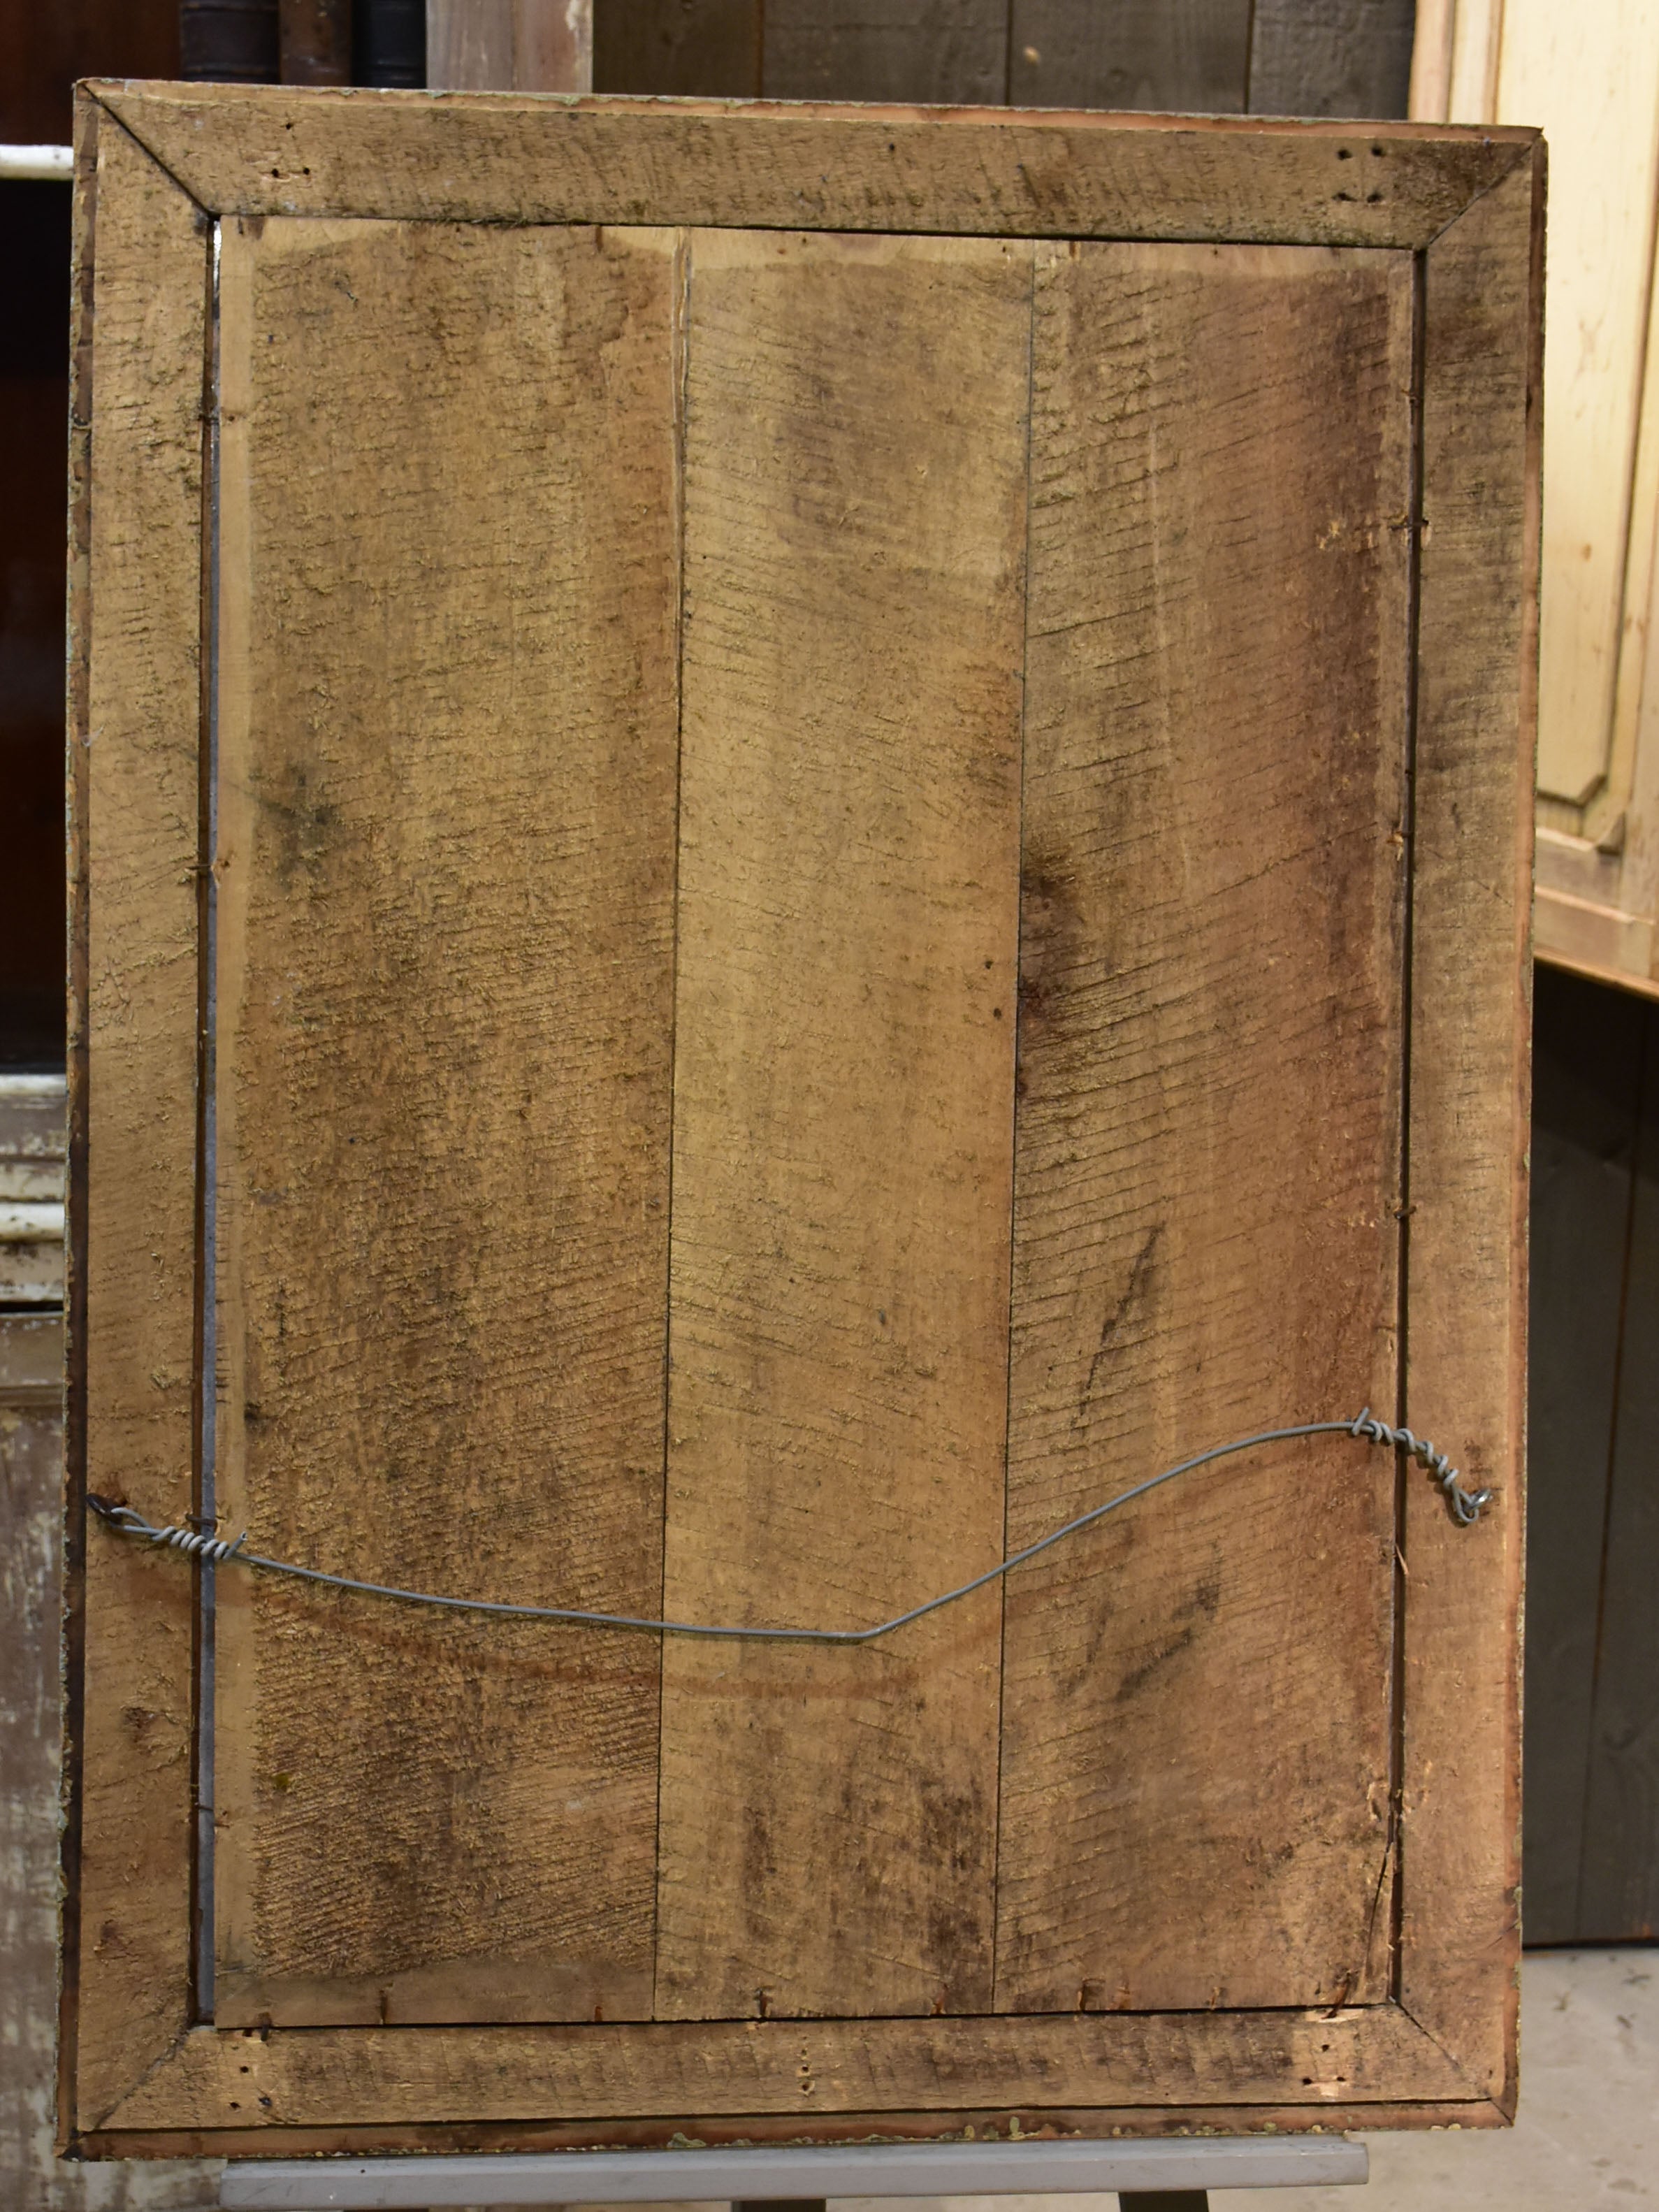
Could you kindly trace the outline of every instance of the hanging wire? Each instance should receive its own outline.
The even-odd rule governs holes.
[[[868,1628],[846,1629],[692,1623],[568,1607],[510,1603],[416,1591],[301,1566],[246,1551],[246,1534],[231,1542],[178,1524],[155,1527],[129,1506],[88,1493],[87,1504],[112,1530],[219,1565],[234,1564],[310,1583],[428,1607],[607,1628],[732,1640],[848,1644],[867,1644],[975,1592],[1147,1492],[1204,1465],[1268,1443],[1334,1432],[1403,1451],[1423,1464],[1437,1481],[1455,1524],[1472,1526],[1492,1499],[1491,1489],[1465,1490],[1448,1457],[1408,1429],[1384,1423],[1365,1409],[1352,1419],[1316,1422],[1266,1431],[1222,1444],[1186,1459],[1067,1522],[965,1583]]]

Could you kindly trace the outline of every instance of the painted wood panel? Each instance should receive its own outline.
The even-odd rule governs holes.
[[[1420,0],[1410,112],[1421,118],[1526,122],[1546,130],[1550,151],[1550,237],[1539,749],[1538,953],[1582,973],[1659,994],[1659,676],[1650,673],[1659,501],[1659,346],[1654,344],[1656,210],[1659,205],[1659,10],[1647,0],[1617,0],[1579,15],[1541,0]]]

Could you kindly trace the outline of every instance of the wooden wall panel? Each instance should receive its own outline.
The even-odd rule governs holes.
[[[659,1596],[677,720],[672,235],[363,224],[229,225],[224,247],[219,840],[220,1476],[222,1511],[258,1550],[417,1588],[653,1613]],[[226,2021],[648,2014],[652,1977],[657,1737],[656,1651],[647,1640],[412,1613],[220,1576],[217,2018]]]
[[[1597,1622],[1594,1719],[1590,1743],[1577,1928],[1591,1940],[1652,1942],[1659,1929],[1659,1611],[1653,1598],[1659,1575],[1659,1009],[1646,1007],[1619,1372],[1607,1511],[1604,1580]]]
[[[1528,1576],[1526,1634],[1524,1889],[1525,1932],[1528,1942],[1569,1942],[1580,1933],[1578,1907],[1607,1527],[1608,1470],[1613,1445],[1646,1008],[1639,1000],[1546,968],[1537,976],[1532,1162]]]
[[[1415,21],[1413,0],[1254,0],[1247,106],[1251,112],[1328,117],[1385,118],[1407,113]]]
[[[1038,270],[1009,1489],[1009,1538],[1015,1546],[1188,1453],[1241,1432],[1393,1402],[1396,1358],[1407,561],[1412,298],[1405,257],[1105,246],[1041,249]],[[1188,1480],[1021,1574],[1009,1588],[998,2002],[1011,2010],[1330,2002],[1382,1990],[1387,1959],[1393,1480],[1389,1467],[1324,1442],[1282,1449]]]
[[[865,1626],[995,1563],[1002,1547],[1030,247],[1023,242],[852,240],[698,234],[689,289],[684,819],[679,896],[666,1607],[670,1618]],[[659,2014],[672,2017],[985,2010],[990,2002],[1000,1594],[993,1589],[884,1646],[845,1650],[670,1643],[665,1647]]]
[[[1006,99],[1008,0],[765,0],[761,89],[765,97],[988,105]]]
[[[1405,114],[1413,50],[1413,0],[886,0],[874,7],[836,0],[595,0],[595,84],[599,90],[679,94],[905,100],[1152,111],[1386,117]]]
[[[761,91],[763,28],[760,0],[598,0],[593,16],[593,83],[597,91],[678,96],[757,98]]]
[[[425,82],[437,89],[512,90],[576,93],[592,89],[592,10],[587,0],[426,0]]]
[[[1008,0],[1008,98],[1014,105],[1074,106],[1173,112],[1236,112],[1244,109],[1249,60],[1251,0]]]

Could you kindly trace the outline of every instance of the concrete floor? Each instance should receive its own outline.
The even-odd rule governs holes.
[[[1218,2201],[1227,2212],[1588,2212],[1588,2208],[1659,2205],[1659,1948],[1624,1948],[1610,1951],[1529,1954],[1523,1961],[1520,2106],[1513,2130],[1437,2131],[1368,2136],[1372,2178],[1367,2189],[1229,2192]]]
[[[1368,2187],[1213,2192],[1214,2212],[1585,2212],[1601,2205],[1624,2212],[1659,2202],[1659,1948],[1622,1948],[1610,1951],[1529,1953],[1522,1967],[1522,2087],[1518,2121],[1512,2130],[1435,2130],[1367,2135],[1371,2176]],[[1113,2197],[933,2199],[939,2212],[1115,2212]],[[874,2202],[848,2201],[841,2212],[882,2212]],[[924,2200],[911,2200],[911,2212],[924,2212]]]

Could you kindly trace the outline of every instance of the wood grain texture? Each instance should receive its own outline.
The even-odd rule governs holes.
[[[203,404],[208,242],[191,203],[120,127],[104,117],[95,134],[97,252],[92,272],[91,380],[97,430],[84,463],[72,588],[86,678],[75,684],[70,771],[85,997],[75,1019],[71,1059],[74,1197],[71,1499],[90,1487],[167,1521],[191,1509],[193,1457],[198,812]],[[93,2124],[183,2031],[186,2016],[191,1901],[193,1584],[190,1573],[155,1573],[159,1561],[94,1537],[84,1554],[82,1683],[70,1726],[80,1726],[78,1831],[70,1847],[76,1878],[73,2106]]]
[[[219,769],[219,1475],[222,1510],[260,1551],[404,1586],[648,1613],[660,1600],[678,624],[672,235],[291,223],[228,226],[224,246]],[[220,1577],[216,2016],[222,2021],[639,2016],[650,2009],[656,1814],[657,1656],[647,1640],[414,1613],[228,1576]]]
[[[1358,135],[1339,125],[1222,118],[1207,122],[1006,111],[988,115],[814,111],[810,106],[725,107],[592,100],[520,104],[497,95],[289,93],[280,88],[100,86],[97,94],[205,206],[236,215],[370,215],[390,219],[672,224],[862,231],[1425,246],[1480,192],[1530,159],[1535,132],[1378,125]]]
[[[426,0],[427,85],[434,89],[587,93],[592,87],[592,15],[591,0]]]
[[[1547,332],[1546,529],[1540,646],[1538,788],[1554,826],[1600,840],[1630,802],[1636,719],[1642,687],[1659,489],[1659,385],[1648,356],[1655,314],[1656,200],[1659,198],[1659,118],[1650,88],[1659,77],[1659,7],[1651,0],[1613,0],[1581,24],[1542,0],[1504,0],[1492,116],[1524,112],[1547,128],[1551,157],[1552,299]]]
[[[1416,853],[1406,1410],[1478,1476],[1496,1474],[1497,1516],[1452,1532],[1428,1484],[1346,1443],[1274,1483],[1247,1468],[1167,1498],[1190,1549],[1137,1540],[1139,1516],[1100,1536],[1099,1558],[1133,1555],[1096,1650],[1059,1608],[1012,1655],[998,1729],[994,1611],[945,1617],[924,1680],[911,1650],[766,1656],[740,1711],[707,1651],[668,1657],[662,1879],[654,1887],[657,1656],[650,1645],[394,1614],[224,1577],[225,2013],[276,2025],[186,2036],[189,1581],[179,1563],[119,1553],[97,1747],[103,1864],[73,1923],[108,2000],[96,2143],[960,2130],[964,2114],[1164,2128],[1192,2112],[1492,2118],[1510,2107],[1528,563],[1534,558],[1537,153],[1531,140],[862,113],[113,93],[146,129],[162,113],[181,169],[217,161],[259,192],[362,195],[359,218],[226,219],[222,295],[220,1364],[223,1505],[261,1547],[420,1585],[663,1604],[664,1323],[673,1299],[674,1610],[864,1620],[999,1550],[1010,1263],[1028,1309],[1015,1340],[1016,1480],[1058,1491],[1212,1407],[1231,1433],[1273,1381],[1346,1398],[1391,1369],[1387,1262],[1398,1085],[1398,854]],[[1072,1822],[1103,1812],[1115,1741],[1089,1743],[1063,1773],[1050,1719],[1115,1696],[1146,1747],[1103,1817],[1130,1839],[1175,1836],[1150,1936],[1127,1904],[1133,1869],[1089,1873],[1127,1936],[1130,2013],[1052,1941]],[[176,459],[199,404],[204,261],[124,245],[129,389],[105,454]],[[1411,473],[1397,510],[1379,497],[1404,447],[1401,270],[1385,256],[1327,253],[1328,210],[1373,243],[1485,190],[1419,270],[1425,396],[1416,821],[1381,803],[1404,764]],[[147,965],[90,923],[94,1139],[123,1038],[156,1039],[157,1066],[189,1070],[194,921],[143,940]],[[94,600],[93,700],[150,734],[145,656],[197,667],[198,608],[146,562]],[[1115,261],[1135,281],[1071,340],[1073,394],[1047,297],[1030,363],[1032,246],[989,239],[1058,179],[1042,220],[1204,221],[1267,238],[1038,248],[1056,295]],[[633,204],[678,159],[666,196],[718,206],[720,236],[386,219],[445,196],[533,214],[556,143],[561,190]],[[152,1085],[107,1206],[131,1255],[187,1247],[191,1193]],[[194,781],[162,789],[196,696],[171,699],[163,740],[125,758],[145,853],[179,857],[192,917]],[[993,1894],[988,1776],[1005,1759],[1001,1872],[1044,2016],[916,2017],[986,2003]],[[682,538],[692,552],[676,1046],[670,1035]],[[133,1752],[131,1682],[179,1680],[184,1730]],[[1036,1050],[1017,1118],[1007,1000],[1024,863],[1025,1036]],[[157,1436],[156,1388],[134,1358],[106,1382],[120,1435]],[[980,237],[805,236],[850,210],[857,228],[960,214]],[[1026,406],[1035,364],[1039,591],[1026,615]],[[1389,1589],[1403,1590],[1407,1705],[1389,1751]],[[188,1501],[185,1450],[135,1502],[173,1516]],[[1237,1972],[1200,1989],[1182,1978],[1194,1927]],[[830,2009],[824,1990],[908,2019],[696,2018]],[[671,1062],[678,1061],[672,1257],[665,1205]],[[1269,1168],[1297,1176],[1290,1216],[1263,1212]],[[831,1671],[874,1660],[867,1711]],[[1018,821],[1018,684],[1032,769]],[[1045,1145],[1084,1200],[1044,1189]],[[1269,1740],[1240,1686],[1290,1720]]]
[[[1315,117],[1395,118],[1407,112],[1416,11],[1413,0],[1254,0],[1248,106],[1250,112]]]
[[[1571,1942],[1581,1933],[1578,1911],[1612,1455],[1646,1009],[1636,997],[1541,968],[1537,971],[1531,1149],[1528,1488],[1524,1726],[1524,1905],[1526,1940],[1534,1944]]]
[[[1406,1419],[1497,1497],[1472,1546],[1420,1472],[1405,1479],[1401,2001],[1464,2069],[1473,2087],[1514,2110],[1519,1834],[1519,1601],[1522,1571],[1531,805],[1535,715],[1543,159],[1477,202],[1430,252],[1425,264],[1421,582],[1414,813]]]
[[[679,892],[665,1610],[671,1618],[864,1626],[994,1565],[1003,1528],[1030,247],[993,241],[876,241],[713,234],[692,244],[688,311],[684,779]],[[675,2017],[986,2010],[990,2000],[1000,1593],[991,1589],[887,1645],[839,1650],[671,1643],[665,1648],[658,2012]]]
[[[1583,1848],[1577,1920],[1589,1939],[1651,1942],[1659,1926],[1659,1624],[1653,1599],[1659,1567],[1659,1008],[1642,1006],[1643,1045],[1639,1118],[1636,1139],[1618,1391],[1607,1505],[1604,1577],[1599,1612],[1594,1717],[1584,1808]]]
[[[318,2029],[302,2033],[196,2033],[110,2118],[113,2129],[345,2126],[370,2112],[380,2123],[605,2120],[613,2115],[862,2115],[879,2129],[878,2115],[972,2100],[978,2112],[1203,2103],[1217,2107],[1274,2103],[1287,2081],[1315,2093],[1306,2117],[1322,2120],[1322,2105],[1386,2100],[1455,2100],[1468,2094],[1455,2066],[1396,2007],[1300,2012],[1077,2016],[1029,2020],[906,2020],[624,2024],[607,2027]],[[1097,2112],[1073,2109],[1068,2116],[1091,2132]]]
[[[1396,1354],[1412,296],[1407,260],[1259,248],[1045,247],[1037,274],[1008,1531],[1014,1547],[1188,1453],[1243,1432],[1390,1403]],[[1385,1978],[1394,1478],[1386,1462],[1322,1439],[1194,1476],[1015,1578],[1008,1592],[997,2002],[1005,2010],[1313,2003],[1378,1993]]]
[[[0,1522],[8,1534],[0,1561],[0,1923],[6,1929],[5,1972],[0,1978],[0,2203],[28,2212],[207,2212],[218,2200],[217,2171],[208,2166],[185,2166],[147,2155],[124,2172],[54,2155],[53,2074],[58,2062],[60,1678],[64,1550],[63,1318],[60,1314],[0,1316]]]
[[[1252,0],[1010,0],[1008,98],[1017,105],[1212,113],[1238,113],[1246,105]]]
[[[1342,2132],[1383,2124],[1376,2104],[1342,2100],[1313,2108],[1283,2102],[1207,2105],[969,2107],[825,2117],[812,2128],[815,2143],[1016,2140],[1046,2130],[1057,2138],[1100,2139],[1116,2133],[1157,2138],[1188,2134],[1261,2135]],[[793,2115],[691,2115],[677,2118],[592,2122],[512,2121],[472,2124],[460,2138],[452,2125],[404,2121],[351,2130],[349,2142],[359,2154],[415,2154],[455,2148],[546,2152],[591,2148],[776,2146],[799,2141],[799,2124]],[[348,2138],[339,2127],[289,2125],[276,2139],[256,2122],[246,2127],[108,2130],[91,2141],[88,2156],[107,2159],[200,2154],[210,2145],[214,2156],[262,2157],[331,2154]],[[1496,2128],[1506,2124],[1491,2101],[1417,2100],[1388,2104],[1385,2124],[1391,2128]]]
[[[1006,99],[1009,0],[765,0],[761,92],[769,98],[988,106]]]
[[[761,0],[598,0],[594,19],[594,88],[599,93],[640,95],[750,98],[760,95],[763,22]]]

